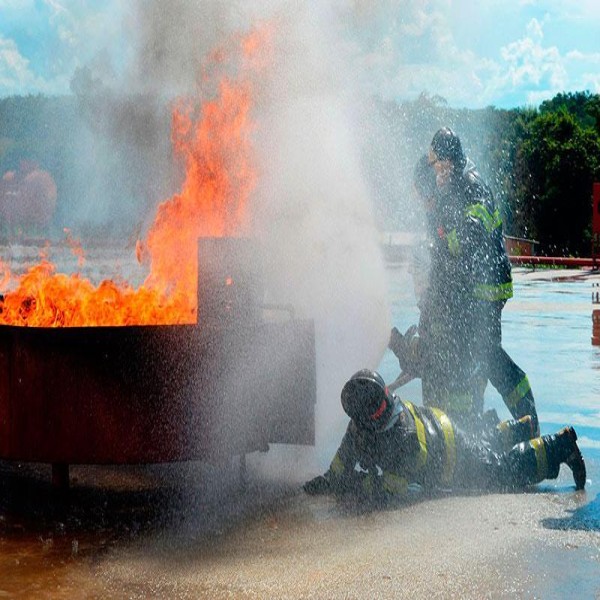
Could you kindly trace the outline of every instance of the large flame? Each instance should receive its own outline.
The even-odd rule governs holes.
[[[143,285],[136,289],[125,281],[106,280],[96,285],[78,274],[69,275],[57,273],[54,265],[45,257],[21,276],[13,276],[8,265],[0,261],[0,291],[9,289],[0,305],[0,324],[24,325],[42,327],[165,324],[195,323],[197,310],[197,239],[203,236],[239,236],[247,225],[247,204],[257,178],[253,169],[250,136],[252,131],[253,77],[264,68],[271,35],[271,27],[264,26],[213,52],[203,68],[202,87],[217,86],[213,97],[203,102],[186,99],[177,101],[172,118],[172,136],[175,153],[185,162],[185,178],[181,191],[161,204],[145,241],[136,245],[137,258],[149,261],[150,271]],[[83,252],[67,232],[67,240],[79,260],[83,261]]]

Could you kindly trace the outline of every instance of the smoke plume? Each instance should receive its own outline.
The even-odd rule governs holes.
[[[146,92],[188,91],[196,85],[202,57],[238,29],[268,20],[275,31],[272,65],[258,84],[255,139],[258,156],[258,184],[253,201],[254,227],[266,249],[270,301],[291,303],[302,317],[315,319],[317,337],[318,439],[324,440],[326,429],[330,437],[332,424],[345,421],[338,398],[343,382],[355,371],[364,367],[376,367],[385,348],[390,325],[385,275],[370,203],[370,194],[361,163],[360,108],[364,103],[350,59],[344,56],[336,12],[324,3],[298,3],[274,2],[251,3],[193,2],[182,0],[170,3],[144,1],[135,10],[140,50],[132,67],[138,77],[128,77]]]
[[[162,131],[158,101],[169,102],[177,96],[207,94],[201,72],[207,55],[226,40],[265,21],[274,31],[271,64],[260,81],[255,82],[256,101],[253,140],[257,153],[258,182],[252,200],[253,233],[261,238],[265,250],[269,302],[292,303],[300,317],[315,319],[317,341],[318,443],[337,443],[345,421],[338,397],[345,380],[360,367],[376,368],[386,346],[390,325],[385,273],[371,207],[371,194],[363,167],[366,94],[353,64],[352,53],[343,38],[339,2],[288,2],[281,0],[242,2],[175,0],[168,3],[157,0],[132,2],[125,15],[132,37],[131,60],[110,83],[103,107],[92,103],[97,94],[85,94],[99,84],[92,70],[79,76],[78,96],[87,101],[97,132],[114,141],[128,132],[121,144],[140,145],[138,155],[155,167],[153,174],[136,165],[153,182],[165,149],[149,131]],[[173,182],[173,173],[164,172],[151,192],[164,188],[164,182]],[[131,102],[118,98],[135,98],[137,108],[133,112]]]

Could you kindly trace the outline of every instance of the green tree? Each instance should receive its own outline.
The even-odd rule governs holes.
[[[595,123],[595,119],[589,112],[590,103],[597,97],[586,91],[582,92],[577,92],[559,93],[554,98],[542,102],[539,110],[541,114],[554,113],[564,111],[573,116],[578,123],[585,128],[594,127]]]
[[[522,193],[530,197],[524,204],[528,207],[534,236],[541,242],[541,251],[548,254],[565,254],[588,255],[590,250],[591,224],[591,195],[592,183],[598,172],[600,153],[600,138],[595,130],[581,125],[578,119],[563,106],[556,112],[543,112],[532,122],[522,146]]]

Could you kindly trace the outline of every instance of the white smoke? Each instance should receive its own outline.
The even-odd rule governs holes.
[[[352,373],[363,367],[376,368],[386,346],[390,325],[385,273],[371,210],[370,194],[361,163],[359,116],[357,109],[362,103],[351,66],[336,51],[336,29],[331,20],[333,13],[321,5],[301,8],[287,13],[276,54],[277,64],[260,117],[264,127],[259,130],[258,142],[262,163],[258,216],[269,248],[270,269],[278,299],[294,304],[304,316],[315,318],[317,335],[318,439],[326,444],[332,435],[332,426],[344,420],[339,400],[341,387]]]
[[[317,1],[300,3],[281,0],[228,2],[217,0],[139,0],[122,9],[131,40],[131,61],[110,83],[111,94],[138,95],[138,107],[143,108],[149,98],[169,100],[182,95],[197,95],[200,71],[207,54],[236,34],[243,33],[258,23],[268,21],[275,27],[275,62],[265,73],[259,89],[254,140],[260,177],[252,201],[253,228],[266,247],[269,301],[293,304],[299,317],[315,320],[317,352],[317,438],[319,447],[328,447],[320,460],[330,460],[329,447],[337,444],[347,420],[340,405],[340,389],[353,372],[365,367],[376,368],[386,347],[391,324],[384,265],[372,212],[371,195],[362,163],[367,94],[353,65],[354,59],[342,35],[341,3]],[[110,138],[124,129],[120,123],[131,124],[136,114],[117,118],[116,101],[101,121],[96,110],[95,124]],[[157,128],[157,112],[145,111],[153,116],[140,121],[138,132]],[[148,153],[147,136],[135,134]],[[162,175],[156,171],[147,174],[149,182]],[[86,74],[88,83],[95,83],[93,69]]]
[[[343,383],[356,369],[377,367],[387,343],[390,327],[385,271],[372,214],[370,194],[361,162],[361,137],[359,112],[365,100],[341,35],[339,15],[333,4],[318,1],[301,3],[278,0],[259,2],[235,2],[178,0],[168,3],[144,0],[134,4],[129,18],[134,19],[138,48],[126,82],[140,91],[157,94],[189,92],[197,82],[198,69],[205,54],[239,29],[267,19],[275,23],[275,66],[265,74],[257,110],[255,140],[259,158],[259,183],[252,201],[255,226],[267,249],[270,301],[291,303],[302,317],[315,319],[317,340],[318,440],[331,444],[332,430],[340,431],[345,420],[338,397]]]

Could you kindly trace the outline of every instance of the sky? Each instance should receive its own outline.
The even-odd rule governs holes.
[[[476,108],[492,105],[502,108],[534,106],[560,92],[581,91],[600,92],[600,3],[596,0],[396,0],[318,0],[331,3],[334,15],[328,26],[342,33],[348,57],[362,74],[363,83],[370,91],[387,99],[410,100],[422,92],[443,96],[450,106]],[[92,66],[106,77],[117,77],[126,70],[136,42],[136,13],[129,8],[135,3],[117,0],[0,0],[0,96],[30,94],[68,94],[70,82],[77,67]],[[285,6],[286,2],[246,0],[266,16],[273,6]],[[222,5],[231,7],[236,1],[221,0]],[[207,2],[196,0],[199,7]],[[184,0],[173,0],[176,6]]]

